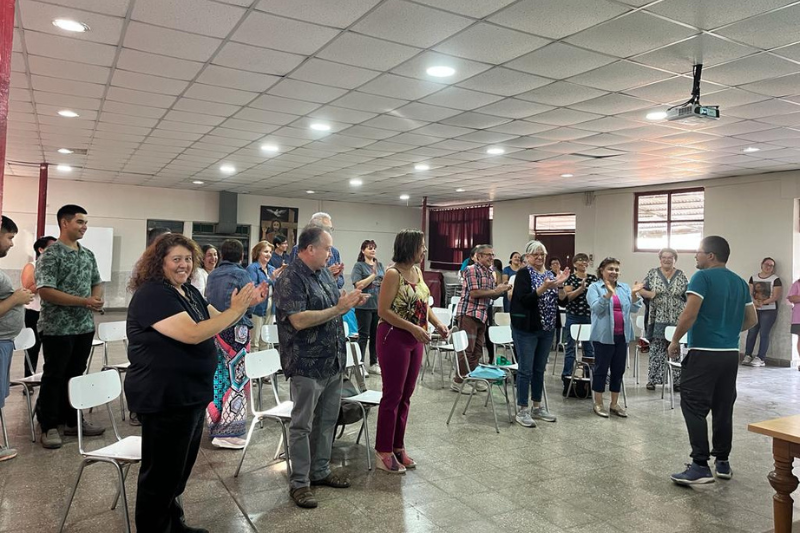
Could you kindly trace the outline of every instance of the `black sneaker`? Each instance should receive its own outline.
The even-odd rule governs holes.
[[[129,412],[129,424],[132,426],[141,426],[142,424],[137,414],[133,412]]]
[[[732,479],[732,470],[729,461],[715,460],[715,469],[716,477],[722,479]]]
[[[93,425],[85,421],[84,421],[82,425],[82,430],[83,436],[99,436],[104,434],[105,428]],[[64,430],[64,436],[78,436],[78,430],[77,425],[73,427],[66,426]]]

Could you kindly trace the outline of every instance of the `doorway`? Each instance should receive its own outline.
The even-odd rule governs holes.
[[[544,244],[548,252],[548,265],[551,258],[557,257],[560,261],[562,270],[567,267],[572,268],[572,261],[575,251],[575,235],[576,219],[575,214],[549,214],[545,215],[530,215],[530,229],[535,238]]]

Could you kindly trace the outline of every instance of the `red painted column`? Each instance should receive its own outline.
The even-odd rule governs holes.
[[[4,175],[6,160],[7,122],[9,103],[9,91],[11,71],[11,58],[13,38],[15,0],[0,0],[0,214],[3,210]]]
[[[38,194],[37,223],[37,227],[36,238],[42,237],[45,233],[45,225],[47,200],[48,174],[49,165],[46,163],[41,163],[40,168]]]

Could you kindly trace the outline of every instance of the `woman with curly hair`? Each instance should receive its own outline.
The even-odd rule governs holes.
[[[128,356],[131,363],[125,382],[125,391],[130,408],[139,414],[142,425],[142,459],[138,485],[135,519],[138,531],[205,531],[186,527],[180,499],[197,456],[202,435],[206,407],[213,397],[213,382],[217,361],[214,336],[239,321],[251,304],[259,298],[252,283],[231,294],[229,307],[222,313],[215,309],[189,281],[199,264],[200,251],[194,241],[180,234],[170,234],[161,237],[146,250],[138,262],[129,284],[133,296],[128,308],[127,324]]]

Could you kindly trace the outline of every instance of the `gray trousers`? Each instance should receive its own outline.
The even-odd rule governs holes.
[[[339,373],[329,378],[317,379],[293,375],[290,381],[291,396],[294,402],[289,430],[289,446],[292,471],[290,479],[290,489],[310,486],[310,480],[322,480],[330,474],[329,464],[336,423],[339,415],[343,374]]]

